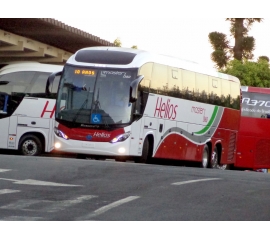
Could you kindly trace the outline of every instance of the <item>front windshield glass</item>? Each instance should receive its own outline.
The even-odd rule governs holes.
[[[66,66],[63,72],[59,87],[59,92],[57,100],[56,119],[83,124],[103,124],[107,125],[112,124],[128,123],[131,119],[131,103],[129,102],[130,86],[131,81],[135,79],[136,74],[136,70],[110,69],[100,69],[70,66]]]

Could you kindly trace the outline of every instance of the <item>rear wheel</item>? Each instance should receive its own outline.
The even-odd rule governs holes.
[[[208,145],[205,145],[203,151],[203,153],[201,165],[202,168],[207,168],[209,165],[209,150]]]
[[[20,140],[19,149],[19,150],[22,155],[29,156],[36,156],[41,154],[42,150],[42,144],[38,137],[34,135],[30,134],[27,135],[26,135]]]
[[[84,154],[77,154],[76,158],[79,159],[86,159],[86,155]]]
[[[216,169],[225,170],[229,169],[230,165],[226,164],[220,164],[220,159],[218,153],[217,147],[216,146],[212,154],[210,165],[211,168]]]
[[[124,157],[118,156],[120,157],[116,157],[115,160],[115,161],[120,162],[126,162],[126,158]]]

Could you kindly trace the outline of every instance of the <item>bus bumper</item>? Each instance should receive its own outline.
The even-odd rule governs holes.
[[[113,143],[105,142],[94,142],[86,141],[70,140],[66,140],[57,136],[55,136],[55,142],[54,146],[56,151],[84,154],[89,155],[111,156],[125,156],[129,155],[130,138],[129,140],[129,138],[122,142]]]

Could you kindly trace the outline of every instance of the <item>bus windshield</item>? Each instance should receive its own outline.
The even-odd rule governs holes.
[[[86,67],[79,67],[66,65],[60,83],[56,111],[56,119],[75,123],[104,125],[126,123],[130,122],[132,105],[129,101],[130,97],[130,82],[135,79],[137,71],[136,70],[98,69]]]

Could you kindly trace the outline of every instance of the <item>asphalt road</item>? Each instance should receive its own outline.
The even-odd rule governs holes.
[[[236,171],[226,171],[160,164],[138,164],[131,162],[117,162],[110,160],[103,161],[93,160],[81,160],[69,156],[69,158],[47,156],[41,157],[27,157],[3,153],[0,157],[0,221],[7,221],[151,221],[223,221],[240,220],[247,221],[270,220],[270,209],[269,205],[270,193],[270,174],[254,172]]]

